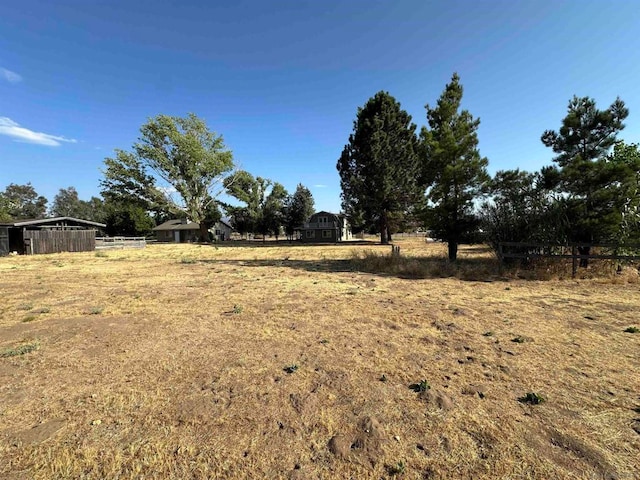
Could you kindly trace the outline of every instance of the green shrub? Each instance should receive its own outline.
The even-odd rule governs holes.
[[[519,402],[528,404],[533,405],[537,405],[542,403],[546,400],[540,395],[534,392],[528,392],[525,396],[517,398]]]
[[[431,388],[427,381],[423,379],[420,382],[416,383],[410,385],[409,388],[415,392],[418,393],[424,392]]]

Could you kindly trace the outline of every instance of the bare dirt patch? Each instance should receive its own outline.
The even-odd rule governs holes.
[[[461,270],[443,265],[444,246],[410,240],[398,241],[410,261],[380,273],[361,262],[363,249],[385,255],[390,248],[373,245],[311,247],[278,245],[238,246],[157,245],[144,250],[52,255],[0,258],[0,350],[37,342],[38,349],[0,359],[0,477],[27,478],[455,478],[639,478],[638,451],[640,336],[623,332],[637,323],[640,284],[602,278],[574,280],[528,281],[498,270],[485,249],[461,249]],[[534,406],[517,401],[531,391],[541,395],[546,402]],[[408,387],[425,379],[430,388],[418,393]],[[26,312],[36,318],[24,323]]]

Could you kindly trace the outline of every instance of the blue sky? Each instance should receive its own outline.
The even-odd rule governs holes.
[[[340,186],[335,164],[350,134],[357,109],[379,90],[389,91],[412,116],[418,128],[426,123],[424,104],[434,104],[454,71],[459,73],[464,89],[463,107],[482,120],[479,132],[481,154],[488,158],[490,172],[510,168],[536,170],[552,161],[553,153],[539,142],[544,129],[558,129],[572,95],[595,97],[600,108],[606,108],[620,95],[631,111],[621,138],[640,143],[640,11],[638,0],[514,1],[341,0],[217,1],[36,1],[4,2],[0,19],[0,190],[10,183],[30,183],[51,201],[59,188],[75,186],[83,200],[98,194],[103,160],[116,148],[129,149],[146,119],[161,113],[182,116],[192,111],[206,120],[211,129],[223,135],[241,168],[284,184],[291,192],[299,182],[311,188],[318,209],[338,211],[340,207]]]

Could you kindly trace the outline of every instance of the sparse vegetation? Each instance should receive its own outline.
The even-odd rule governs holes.
[[[90,309],[88,313],[92,315],[98,315],[102,313],[104,309],[104,308],[99,306],[95,306]]]
[[[238,315],[242,313],[243,311],[243,307],[240,305],[236,304],[233,306],[232,313]]]
[[[519,397],[518,400],[519,402],[534,405],[538,405],[545,402],[546,400],[540,394],[533,392],[528,392],[523,397]]]
[[[392,465],[388,468],[388,472],[391,477],[397,477],[405,473],[406,468],[406,464],[402,461],[398,461],[396,464]]]
[[[629,333],[639,333],[640,331],[640,329],[634,326],[632,326],[625,329],[624,332]]]
[[[8,347],[0,350],[0,358],[2,358],[18,356],[33,352],[39,349],[40,345],[39,341],[33,341],[31,342],[25,343],[18,345],[14,347]]]
[[[412,390],[417,393],[424,392],[431,388],[427,381],[423,379],[420,382],[412,384],[408,387]]]
[[[297,371],[299,368],[297,364],[294,364],[284,367],[283,371],[287,372],[285,373],[291,374]]]

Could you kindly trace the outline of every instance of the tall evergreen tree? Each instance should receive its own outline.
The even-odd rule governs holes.
[[[311,191],[302,184],[298,184],[295,192],[287,198],[285,202],[284,215],[285,233],[291,240],[295,229],[305,223],[314,212],[314,200]]]
[[[423,182],[428,186],[425,218],[427,225],[434,233],[435,237],[447,242],[449,261],[456,261],[458,244],[477,228],[478,220],[474,213],[474,202],[485,190],[490,179],[486,169],[489,161],[479,154],[477,130],[481,120],[475,118],[466,110],[459,111],[463,94],[463,89],[458,75],[454,73],[450,83],[446,86],[435,107],[426,106],[429,128],[423,127],[420,134]]]
[[[415,204],[422,191],[418,181],[419,177],[419,165],[416,153],[417,139],[415,132],[416,127],[411,121],[411,117],[389,93],[380,91],[358,110],[352,133],[349,137],[349,143],[345,146],[337,165],[341,180],[342,196],[342,208],[356,228],[364,226],[378,226],[382,244],[389,243],[393,229],[393,220],[401,216]]]
[[[592,243],[613,240],[612,236],[617,227],[618,220],[612,195],[615,189],[610,188],[611,183],[617,181],[616,176],[618,172],[605,160],[607,154],[616,142],[616,136],[624,127],[624,121],[629,113],[623,101],[618,98],[605,110],[599,110],[594,100],[588,97],[574,97],[569,101],[567,112],[559,131],[546,130],[540,139],[545,146],[549,147],[558,155],[553,159],[557,166],[542,169],[547,183],[553,186],[562,196],[569,225],[567,241]],[[579,247],[581,254],[589,254],[590,246]],[[580,265],[586,267],[588,263],[584,258]]]

